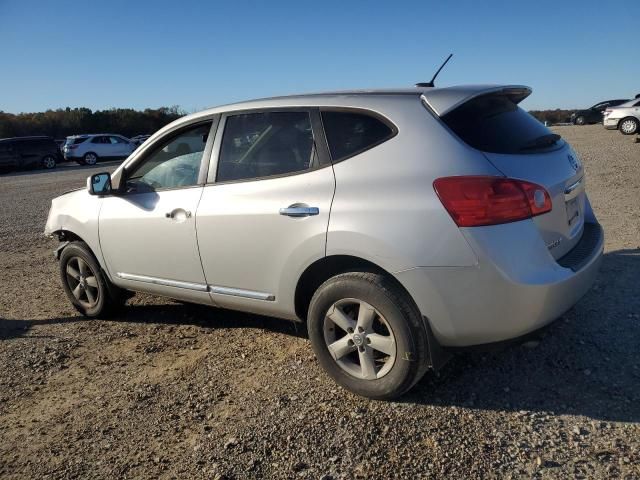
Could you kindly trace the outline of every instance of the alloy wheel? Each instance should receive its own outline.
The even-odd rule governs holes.
[[[97,162],[97,156],[94,154],[90,153],[86,155],[85,156],[85,163],[88,165],[95,165]]]
[[[89,309],[95,307],[100,298],[100,291],[96,275],[89,264],[80,257],[74,256],[67,261],[66,272],[66,280],[70,290],[77,301],[85,307]]]
[[[45,156],[43,160],[43,166],[47,169],[51,169],[55,167],[56,166],[56,162],[54,157],[52,156]]]
[[[381,378],[389,372],[396,360],[397,352],[396,340],[388,322],[375,308],[368,303],[357,299],[343,299],[334,303],[327,312],[324,321],[324,339],[329,352],[340,368],[350,375],[358,379],[373,380]]]
[[[630,134],[634,133],[637,127],[636,122],[630,119],[623,122],[620,127],[621,131],[626,134]]]

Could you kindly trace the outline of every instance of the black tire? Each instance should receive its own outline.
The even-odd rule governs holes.
[[[53,155],[47,155],[41,159],[41,164],[44,169],[52,169],[56,167],[57,165],[56,157]]]
[[[581,126],[586,124],[585,117],[583,116],[579,116],[575,118],[574,123],[576,125],[577,125]]]
[[[619,131],[624,135],[633,135],[637,133],[640,129],[640,121],[634,117],[626,117],[621,120],[618,125]]]
[[[99,158],[97,154],[93,152],[86,152],[82,159],[84,165],[87,165],[91,166],[96,165],[99,160]]]
[[[113,285],[104,273],[88,246],[83,242],[70,242],[62,251],[60,257],[60,274],[63,288],[69,300],[77,311],[89,318],[107,317],[123,306],[128,297],[127,292]],[[74,273],[81,274],[84,280],[77,279]],[[80,289],[74,295],[76,288]],[[69,271],[70,267],[75,273]]]
[[[375,399],[392,399],[408,391],[425,373],[429,364],[428,334],[419,311],[405,291],[392,280],[380,274],[359,272],[352,272],[338,275],[328,280],[320,286],[313,296],[308,313],[308,330],[313,349],[321,366],[340,385],[356,394]],[[384,321],[395,341],[395,359],[384,375],[374,379],[359,378],[351,374],[335,360],[329,350],[325,322],[329,322],[328,312],[333,310],[336,303],[353,301],[351,299],[363,301],[374,309],[377,321]],[[350,339],[348,348],[357,348],[341,358],[356,358],[359,350],[364,352],[370,339],[364,334],[364,343],[359,336],[358,341],[361,346],[356,347]],[[376,368],[379,375],[391,356],[376,359]]]

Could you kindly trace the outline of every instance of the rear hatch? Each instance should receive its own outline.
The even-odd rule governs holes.
[[[577,244],[583,232],[585,204],[586,203],[584,169],[572,147],[517,105],[532,91],[525,87],[495,87],[488,91],[477,91],[450,108],[439,104],[442,121],[462,140],[482,153],[506,177],[535,183],[547,189],[552,201],[552,210],[532,218],[553,257],[557,259],[563,256]]]

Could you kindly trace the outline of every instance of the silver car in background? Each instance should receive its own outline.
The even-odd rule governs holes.
[[[627,135],[632,135],[640,132],[640,99],[637,98],[615,107],[610,107],[605,110],[604,115],[603,124],[606,129],[619,129],[622,134]]]
[[[484,344],[518,337],[548,324],[574,305],[593,284],[603,250],[603,234],[586,195],[584,167],[572,147],[517,106],[532,91],[525,86],[476,86],[342,92],[263,99],[215,108],[181,118],[153,135],[113,173],[93,174],[85,188],[53,199],[45,231],[62,242],[57,252],[63,288],[74,307],[88,317],[103,317],[124,303],[132,292],[146,292],[192,302],[305,322],[319,363],[337,383],[359,394],[380,399],[396,397],[411,388],[429,368],[438,368],[446,348]]]
[[[67,137],[67,138],[62,150],[65,159],[69,161],[75,161],[82,165],[94,165],[101,160],[107,160],[122,159],[128,156],[135,150],[136,146],[127,138],[121,135],[115,134],[90,134],[88,135],[76,135]]]

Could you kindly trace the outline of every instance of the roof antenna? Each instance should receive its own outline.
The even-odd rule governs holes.
[[[415,87],[435,87],[434,82],[436,78],[440,72],[448,62],[453,55],[454,54],[450,54],[440,67],[435,73],[430,82],[423,82],[415,84]]]

